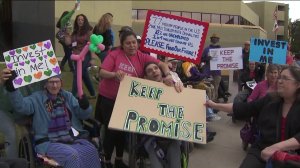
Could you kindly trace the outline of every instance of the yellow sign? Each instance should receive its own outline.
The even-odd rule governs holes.
[[[173,87],[169,87],[162,83],[126,76],[121,82],[113,111],[109,125],[109,128],[126,131],[150,135],[199,143],[206,144],[206,109],[204,105],[205,101],[205,91],[201,90],[186,88],[180,93],[177,93]]]

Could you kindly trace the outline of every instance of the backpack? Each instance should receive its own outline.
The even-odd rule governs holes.
[[[60,43],[64,43],[65,41],[66,32],[65,29],[59,29],[59,30],[56,34],[55,36],[58,40]]]

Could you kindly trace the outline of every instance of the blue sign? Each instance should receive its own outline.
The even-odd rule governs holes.
[[[286,59],[287,49],[288,43],[285,41],[280,41],[264,39],[255,38],[251,38],[250,48],[250,52],[249,61],[252,62],[257,62],[273,64],[286,64]]]

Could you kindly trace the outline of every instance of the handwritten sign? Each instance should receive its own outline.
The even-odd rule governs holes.
[[[208,29],[209,24],[208,23],[172,15],[149,10],[147,16],[143,34],[141,42],[141,46],[142,50],[144,50],[161,55],[171,57],[178,59],[185,60],[197,64],[200,62],[203,49]]]
[[[13,70],[15,70],[18,76],[16,78],[13,82],[15,88],[17,88],[28,85],[32,83],[40,81],[51,77],[57,75],[61,73],[60,68],[58,64],[58,60],[57,60],[50,40],[49,40],[11,50],[3,53],[7,68]]]
[[[204,104],[205,102],[205,91],[185,88],[181,93],[177,93],[173,87],[166,86],[165,84],[137,78],[126,76],[121,83],[109,125],[110,128],[121,130],[169,138],[200,143],[206,143],[206,113]]]
[[[250,49],[250,54],[249,61],[256,62],[266,63],[273,64],[286,64],[286,59],[287,49],[288,43],[285,41],[280,41],[264,39],[255,38],[251,38]]]
[[[209,54],[212,58],[210,61],[210,69],[213,70],[228,70],[239,69],[243,69],[243,63],[242,52],[242,48],[240,47],[235,47],[231,48],[223,48],[211,49],[209,50]]]

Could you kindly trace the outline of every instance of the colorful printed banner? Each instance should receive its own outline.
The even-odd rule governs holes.
[[[141,42],[141,49],[160,55],[171,57],[178,59],[185,60],[197,64],[200,62],[203,49],[209,25],[208,23],[172,15],[149,10],[147,14],[144,30]]]
[[[211,49],[209,50],[209,54],[212,58],[210,61],[210,69],[213,70],[226,70],[243,69],[243,63],[242,52],[242,48],[240,47],[234,47],[232,48],[223,48]]]
[[[266,63],[273,64],[286,64],[286,59],[287,49],[288,43],[285,41],[280,41],[264,39],[255,38],[251,38],[250,50],[250,54],[249,61],[256,62]]]
[[[57,60],[50,40],[49,40],[11,50],[3,53],[7,68],[13,70],[15,70],[18,76],[16,78],[13,82],[15,88],[17,88],[28,85],[32,83],[40,81],[57,75],[61,73],[61,71]]]
[[[205,90],[201,90],[186,88],[180,93],[177,93],[173,87],[169,87],[162,83],[126,76],[125,77],[120,84],[120,85],[117,97],[109,124],[109,128],[162,137],[205,144],[206,142],[206,109],[204,105],[206,101],[205,96]]]

